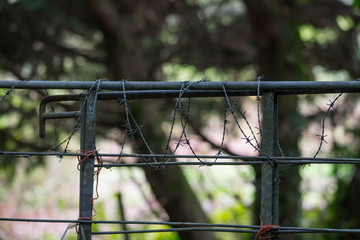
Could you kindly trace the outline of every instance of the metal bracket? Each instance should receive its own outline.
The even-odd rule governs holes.
[[[45,136],[46,119],[51,119],[72,118],[76,118],[79,116],[80,112],[81,111],[62,112],[47,113],[46,110],[46,105],[51,102],[62,101],[79,101],[80,99],[80,95],[78,94],[76,95],[59,95],[47,96],[42,99],[40,104],[39,111],[39,134],[40,138],[44,138]]]

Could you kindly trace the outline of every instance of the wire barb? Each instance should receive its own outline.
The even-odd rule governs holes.
[[[320,153],[323,143],[323,142],[327,143],[325,139],[326,136],[327,138],[327,135],[325,135],[325,121],[331,109],[334,108],[334,105],[337,100],[344,94],[342,93],[340,93],[333,101],[329,100],[330,103],[326,104],[329,106],[327,110],[322,119],[321,126],[321,133],[320,135],[318,134],[315,136],[319,137],[320,143],[318,148],[313,158],[316,158],[319,153]]]
[[[183,82],[179,91],[179,95],[175,104],[170,131],[168,137],[167,144],[166,142],[164,154],[167,154],[170,149],[170,142],[172,137],[173,131],[177,117],[176,116],[178,112],[179,114],[179,118],[182,129],[182,131],[174,149],[172,152],[173,155],[178,150],[179,146],[183,146],[182,143],[185,143],[189,148],[192,153],[198,161],[202,164],[204,164],[204,161],[199,158],[191,145],[190,138],[187,136],[186,129],[190,115],[191,117],[190,110],[191,103],[191,99],[189,96],[186,111],[185,109],[182,105],[182,98],[184,94],[188,91],[190,87],[201,82],[203,82],[207,80],[205,79],[202,80],[197,82],[191,82],[187,81]],[[166,162],[167,162],[171,159],[167,159]]]
[[[3,89],[3,93],[5,94],[2,98],[1,96],[0,103],[2,103],[5,99],[6,97],[10,96],[11,92],[17,87],[28,80],[23,80],[15,84],[11,87],[8,89],[7,90]]]
[[[150,160],[145,158],[143,156],[137,143],[137,140],[135,136],[137,133],[140,137],[140,138],[151,155],[153,155],[154,154],[146,140],[141,130],[143,126],[138,124],[135,118],[131,112],[128,105],[128,102],[126,94],[125,83],[128,80],[123,80],[122,82],[123,94],[123,98],[120,102],[125,108],[125,113],[126,117],[125,122],[123,125],[125,128],[125,133],[130,136],[133,140],[135,148],[140,155],[140,158],[146,163],[150,162]],[[126,142],[126,138],[124,136],[123,146],[121,152],[123,151],[123,148]],[[151,159],[156,163],[158,162],[156,158],[154,157]],[[158,166],[153,168],[158,169]],[[134,125],[134,128],[131,126]]]
[[[228,96],[226,89],[226,82],[224,82],[223,85],[223,90],[226,103],[227,101],[227,106],[230,112],[233,117],[238,128],[245,139],[246,141],[246,143],[248,143],[253,147],[255,151],[257,151],[261,154],[262,152],[260,148],[260,145],[256,138],[251,126],[247,119],[245,115],[240,109],[236,103]],[[241,126],[235,113],[233,106],[235,106],[236,110],[241,113],[240,114],[245,121],[253,137],[253,138],[254,139],[250,140]],[[255,144],[251,141],[254,140],[255,140]]]

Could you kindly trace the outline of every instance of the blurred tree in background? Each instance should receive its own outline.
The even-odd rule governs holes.
[[[341,71],[346,81],[360,76],[359,25],[360,11],[352,8],[351,2],[330,0],[297,1],[223,0],[190,0],[186,1],[168,0],[137,1],[55,0],[48,1],[36,0],[7,0],[0,2],[0,70],[3,76],[19,79],[92,80],[103,78],[111,80],[130,80],[174,81],[179,79],[179,74],[186,72],[209,74],[215,79],[235,81],[254,80],[257,75],[264,75],[265,80],[280,81],[301,81],[314,80],[319,72]],[[166,212],[170,221],[208,222],[209,218],[202,209],[201,205],[180,167],[172,167],[161,172],[148,168],[143,169],[148,181],[159,202]],[[333,215],[329,222],[334,227],[354,227],[360,224],[360,211],[356,206],[356,188],[359,182],[360,168],[356,166],[348,182],[338,178],[339,188],[330,209]],[[298,97],[281,97],[279,119],[279,140],[286,156],[300,156],[299,142],[303,131],[306,127],[303,117],[298,113]],[[301,226],[301,193],[299,168],[287,167],[280,176],[284,181],[280,186],[280,224],[286,226]],[[24,129],[23,121],[2,124],[0,131],[2,138],[0,149],[23,149],[40,151],[50,148],[43,142],[34,140],[36,132]],[[166,137],[154,112],[165,108],[157,103],[143,102],[136,109],[136,115],[144,126],[144,134],[152,137],[155,152],[162,152]],[[46,94],[41,91],[21,92],[8,103],[1,103],[0,110],[8,118],[21,113],[26,118],[35,118],[37,114],[34,106],[24,105],[26,98],[36,102]],[[121,128],[124,113],[120,110],[117,103],[98,103],[98,127],[105,131],[98,132],[105,136],[108,129]],[[197,232],[179,233],[180,239],[214,239],[213,233]],[[199,133],[202,140],[218,145],[208,139],[200,122],[192,123],[193,131]],[[322,113],[318,111],[306,117],[320,122]],[[358,157],[359,147],[352,154],[339,147],[335,149],[345,151],[347,156]],[[354,108],[345,108],[344,113],[349,114],[355,112]],[[75,110],[73,105],[61,105],[66,110]],[[255,207],[253,221],[258,222],[258,211]],[[357,137],[360,131],[352,126],[352,130]],[[19,133],[25,130],[31,133],[25,136]],[[348,222],[335,221],[341,216]],[[5,165],[6,161],[4,157],[0,162]],[[348,97],[345,101],[357,101]]]

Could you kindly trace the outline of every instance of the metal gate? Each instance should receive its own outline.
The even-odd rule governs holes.
[[[277,173],[279,164],[289,164],[296,165],[329,163],[340,164],[360,164],[360,159],[338,158],[292,157],[280,156],[277,134],[278,121],[277,106],[279,95],[310,94],[360,92],[360,81],[342,82],[261,82],[259,77],[258,81],[252,82],[210,82],[206,81],[194,82],[141,82],[121,81],[117,82],[100,80],[91,82],[84,82],[74,81],[70,82],[48,81],[0,81],[0,88],[19,89],[80,89],[88,90],[84,93],[73,95],[58,95],[45,97],[41,102],[39,117],[39,131],[40,137],[44,137],[46,131],[45,124],[47,119],[68,118],[78,118],[81,135],[81,152],[75,153],[14,152],[0,151],[0,155],[27,156],[46,155],[79,156],[80,184],[79,219],[73,220],[20,219],[0,218],[0,221],[68,222],[79,224],[78,234],[80,239],[91,239],[91,235],[112,234],[143,233],[157,231],[155,230],[146,230],[140,231],[128,230],[113,232],[92,232],[92,224],[110,223],[141,224],[165,224],[179,227],[158,231],[219,231],[257,234],[258,238],[266,238],[277,239],[281,234],[298,233],[360,233],[360,229],[331,229],[291,227],[279,226],[278,177]],[[95,148],[96,108],[98,100],[168,98],[225,97],[231,112],[230,96],[257,96],[258,110],[262,112],[262,125],[259,130],[261,137],[261,148],[258,149],[261,155],[256,157],[244,156],[200,156],[206,158],[229,158],[247,161],[211,162],[160,162],[125,164],[105,164],[100,160],[102,156],[118,156],[122,154],[99,154]],[[261,214],[262,226],[213,224],[201,223],[151,222],[93,221],[93,202],[97,194],[93,192],[94,186],[94,168],[150,165],[154,166],[189,165],[205,165],[213,166],[225,164],[230,165],[261,165]],[[46,104],[57,101],[80,101],[80,110],[72,112],[66,112],[46,113]],[[177,158],[173,155],[141,154],[139,155],[156,158]],[[198,156],[181,156],[195,159]],[[333,107],[335,100],[330,104],[329,109]],[[319,139],[324,141],[324,132]],[[250,142],[249,138],[245,136],[245,140]],[[259,105],[261,95],[261,111]],[[140,157],[136,154],[132,155]]]

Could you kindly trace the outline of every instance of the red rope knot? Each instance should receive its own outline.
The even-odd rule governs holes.
[[[269,235],[267,236],[268,233],[274,231],[278,231],[278,229],[272,229],[275,227],[281,227],[278,225],[274,225],[272,224],[266,225],[264,227],[261,217],[260,218],[261,226],[258,232],[255,236],[255,238],[262,240],[269,239],[275,237],[279,237],[279,235],[273,234],[274,235]]]
[[[79,217],[78,220],[87,220],[92,221],[92,217],[94,216],[91,216],[87,218],[85,217]],[[75,230],[77,235],[79,235],[79,223],[78,221],[75,225]]]
[[[95,181],[96,185],[95,190],[96,197],[92,197],[90,200],[90,205],[94,206],[93,205],[94,201],[98,199],[99,197],[98,188],[99,176],[100,172],[103,167],[103,160],[101,156],[99,156],[97,151],[96,150],[94,151],[80,150],[78,151],[82,154],[86,154],[85,157],[81,158],[81,156],[78,156],[78,162],[77,169],[80,170],[80,168],[81,164],[85,163],[91,156],[95,155],[95,160],[96,160],[98,165],[97,169],[94,174],[95,176]],[[80,218],[78,219],[87,220],[92,220],[92,217],[96,216],[96,211],[93,206],[94,215],[88,218]]]
[[[88,158],[95,154],[95,151],[79,150],[78,152],[81,154],[86,154],[86,156],[82,158],[80,157],[82,156],[77,156],[78,160],[78,162],[77,169],[80,170],[80,166],[88,160]]]

